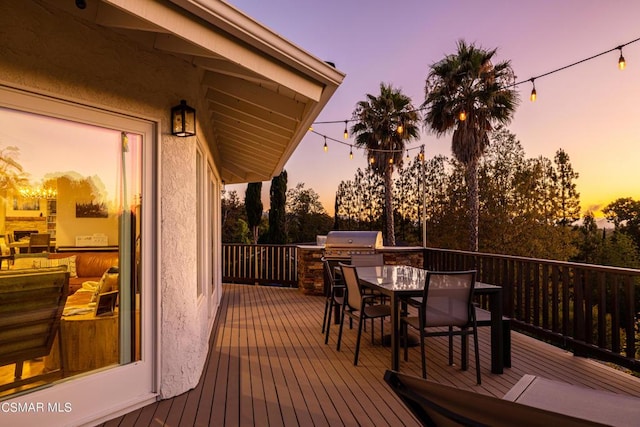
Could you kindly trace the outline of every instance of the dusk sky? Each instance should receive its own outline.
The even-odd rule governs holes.
[[[230,3],[272,30],[321,59],[335,63],[347,76],[317,121],[350,120],[355,106],[367,93],[378,94],[380,82],[390,83],[411,97],[416,108],[424,101],[424,84],[430,65],[456,50],[456,43],[460,38],[487,49],[498,48],[497,60],[510,60],[518,81],[526,80],[616,47],[640,37],[640,1],[553,0],[531,1],[427,1],[271,0],[267,2],[235,0]],[[530,82],[519,86],[521,101],[509,129],[522,142],[527,159],[541,155],[551,159],[560,147],[566,151],[574,168],[580,175],[577,184],[583,210],[597,210],[618,197],[640,198],[640,42],[635,42],[622,49],[628,66],[623,72],[617,69],[618,50],[535,81],[538,97],[535,103],[529,102]],[[324,139],[320,136],[308,133],[286,165],[290,189],[300,182],[319,193],[326,210],[333,214],[334,195],[340,181],[352,179],[358,167],[366,167],[365,151],[354,149],[354,159],[349,161],[349,147],[330,141],[328,154],[323,152]],[[427,159],[439,154],[451,156],[450,136],[439,138],[422,130],[420,139],[408,147],[426,146]],[[344,123],[315,126],[314,131],[343,141]],[[228,186],[233,189],[244,199],[244,187]]]

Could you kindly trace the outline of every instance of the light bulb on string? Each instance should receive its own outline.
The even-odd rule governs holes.
[[[324,144],[323,148],[325,152],[328,152],[328,147],[326,137],[325,135],[324,140]]]
[[[624,70],[626,67],[626,63],[625,59],[622,54],[622,46],[619,46],[618,49],[620,50],[620,54],[618,62],[618,67],[620,70]]]
[[[535,79],[533,78],[529,81],[531,81],[533,86],[530,96],[530,100],[531,102],[535,102],[537,98],[537,93],[535,87]]]
[[[353,155],[352,146],[350,146],[350,151],[349,155],[350,159],[353,159]]]
[[[404,128],[402,123],[401,121],[398,125],[396,130],[399,135],[402,135],[404,131]]]
[[[459,120],[461,121],[465,121],[467,117],[466,111],[464,109],[460,111],[459,116]]]
[[[375,163],[375,159],[373,155],[371,155],[369,160],[370,162],[370,164],[374,164]]]
[[[347,126],[348,121],[345,120],[344,138],[344,139],[348,139],[349,136]]]

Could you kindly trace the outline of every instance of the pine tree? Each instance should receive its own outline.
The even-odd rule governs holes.
[[[245,207],[249,226],[253,236],[253,242],[255,245],[258,241],[259,233],[259,226],[261,222],[263,211],[263,205],[261,200],[262,182],[254,182],[247,185],[245,196]]]
[[[555,170],[554,181],[557,193],[558,206],[557,219],[557,223],[564,226],[571,225],[580,218],[580,207],[579,194],[576,189],[576,181],[580,175],[573,170],[568,154],[563,150],[559,148],[554,158]]]
[[[266,243],[277,244],[283,244],[287,243],[286,222],[285,209],[286,203],[287,181],[287,172],[284,170],[281,174],[273,178],[271,182],[270,193],[269,228],[268,234],[265,239]]]

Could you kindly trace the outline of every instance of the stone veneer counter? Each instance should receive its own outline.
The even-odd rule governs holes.
[[[297,247],[297,265],[298,287],[302,292],[312,295],[324,295],[324,284],[322,258],[324,246],[314,245],[301,245]],[[420,268],[423,267],[423,248],[413,246],[409,247],[403,246],[397,246],[395,247],[383,247],[376,250],[376,252],[384,254],[384,258],[385,264],[400,265],[409,265]]]

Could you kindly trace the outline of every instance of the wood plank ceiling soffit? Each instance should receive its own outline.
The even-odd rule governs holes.
[[[343,79],[343,74],[304,53],[299,58],[287,52],[277,55],[278,50],[297,49],[278,36],[265,35],[262,40],[251,34],[269,31],[231,6],[220,2],[211,3],[217,8],[223,8],[219,16],[198,6],[190,0],[154,1],[104,0],[100,2],[88,2],[87,10],[81,11],[65,5],[63,9],[83,19],[89,19],[100,26],[107,27],[151,48],[180,58],[203,70],[199,103],[191,103],[206,107],[209,111],[198,111],[198,119],[207,119],[214,134],[212,152],[222,171],[222,178],[226,183],[265,181],[278,174],[318,113]],[[312,70],[308,63],[323,71]],[[232,26],[234,19],[241,25]]]

